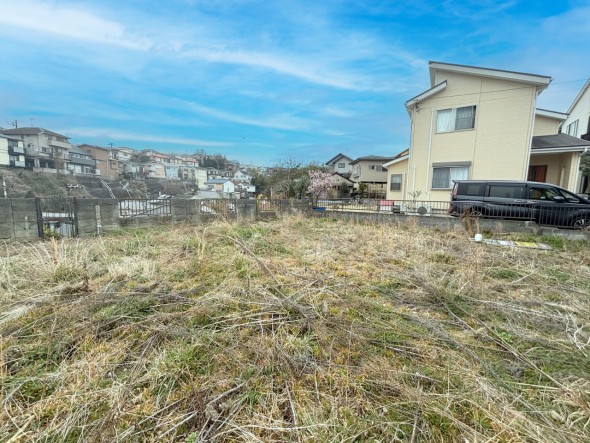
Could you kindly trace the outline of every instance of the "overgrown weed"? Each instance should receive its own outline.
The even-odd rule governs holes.
[[[586,442],[590,437],[590,309],[587,249],[565,240],[554,241],[552,251],[498,248],[469,242],[466,233],[427,230],[415,224],[395,226],[292,217],[245,226],[226,221],[204,227],[181,226],[125,232],[89,240],[64,239],[18,247],[6,246],[0,259],[0,440],[46,441],[505,441]]]

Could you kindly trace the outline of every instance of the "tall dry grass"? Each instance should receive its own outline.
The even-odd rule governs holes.
[[[129,232],[102,238],[4,246],[0,263],[0,441],[187,441],[341,442],[345,441],[586,442],[590,435],[590,280],[588,244],[554,239],[552,251],[496,248],[469,242],[465,233],[427,230],[414,226],[389,226],[338,222],[327,219],[290,218],[247,226],[225,223],[203,227],[179,227]]]

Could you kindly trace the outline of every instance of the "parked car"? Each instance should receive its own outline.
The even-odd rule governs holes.
[[[581,229],[590,227],[590,200],[574,194],[560,187],[545,183],[522,181],[504,181],[464,180],[455,182],[451,195],[450,215],[459,216],[468,215],[476,217],[524,220],[531,220],[543,225]]]

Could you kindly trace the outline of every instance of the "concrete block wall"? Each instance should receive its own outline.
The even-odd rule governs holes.
[[[36,202],[34,198],[26,199],[0,199],[0,239],[12,239],[24,241],[38,239],[39,235],[37,223],[37,215]]]
[[[201,214],[199,209],[201,201],[192,199],[173,199],[170,201],[171,207],[171,212],[173,223],[197,223],[201,222]]]
[[[78,235],[83,237],[86,236],[99,235],[103,233],[115,230],[121,227],[119,220],[119,209],[118,200],[102,198],[94,198],[92,199],[75,199],[73,205],[77,223]]]

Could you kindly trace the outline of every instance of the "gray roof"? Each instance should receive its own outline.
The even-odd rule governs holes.
[[[0,129],[0,133],[7,135],[36,135],[42,133],[53,136],[69,139],[69,137],[43,128],[35,127],[21,127],[23,128],[4,129]]]
[[[221,198],[220,194],[216,191],[200,190],[199,189],[196,195],[191,198],[194,199],[219,199]]]
[[[208,184],[222,184],[226,182],[231,181],[230,179],[212,179],[205,182]]]
[[[326,162],[325,165],[328,165],[334,162],[341,157],[344,158],[351,160],[352,160],[351,158],[341,153],[338,154]]]
[[[350,164],[352,164],[359,163],[357,162],[364,161],[371,161],[384,163],[390,161],[394,159],[394,157],[387,157],[370,155],[370,156],[359,157]]]
[[[576,148],[578,147],[583,148],[590,147],[590,142],[582,139],[571,136],[566,134],[561,133],[556,135],[534,136],[532,142],[532,149],[555,148]]]

